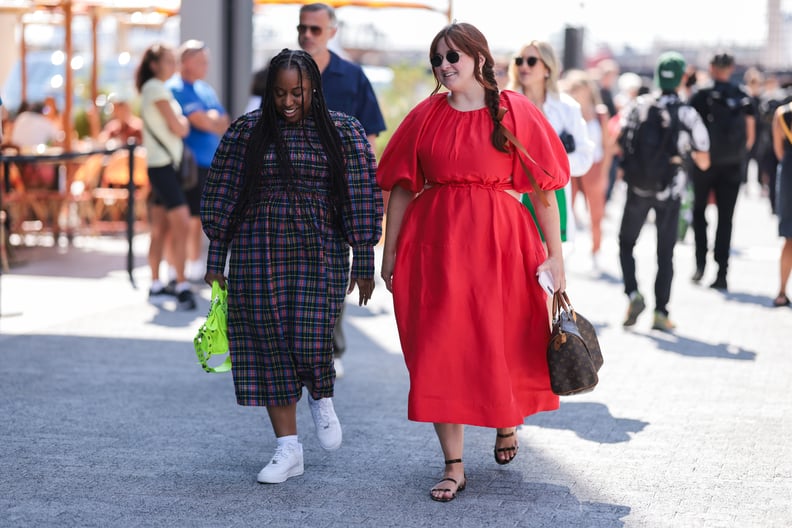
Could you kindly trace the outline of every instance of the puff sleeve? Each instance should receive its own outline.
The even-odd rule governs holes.
[[[242,190],[245,170],[245,156],[251,132],[261,111],[257,110],[241,117],[234,122],[225,133],[216,151],[202,192],[200,214],[203,229],[209,240],[207,271],[223,274],[229,245],[234,235],[232,218]]]
[[[510,91],[503,91],[501,101],[507,111],[502,121],[503,125],[510,129],[525,148],[533,159],[529,159],[515,149],[512,171],[514,189],[519,192],[528,192],[532,190],[532,186],[520,162],[521,157],[542,190],[556,190],[564,187],[570,179],[570,169],[568,156],[556,132],[538,108],[524,96]]]
[[[425,178],[418,159],[417,146],[426,121],[431,113],[432,106],[435,101],[430,97],[420,103],[411,111],[405,117],[390,139],[384,151],[377,170],[377,182],[382,189],[389,191],[398,185],[414,193],[418,193],[424,188]]]
[[[382,194],[376,183],[376,162],[374,153],[367,139],[364,129],[356,119],[348,115],[332,112],[335,124],[341,138],[346,166],[349,198],[344,205],[342,214],[344,232],[353,252],[351,275],[353,278],[368,279],[373,278],[375,265],[374,256],[374,247],[379,242],[381,235],[383,212]]]

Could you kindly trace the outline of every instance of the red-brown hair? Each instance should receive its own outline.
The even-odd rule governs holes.
[[[474,78],[485,88],[485,100],[494,124],[491,140],[494,147],[499,150],[506,152],[506,139],[501,130],[500,123],[498,118],[500,109],[500,96],[494,72],[494,61],[485,36],[474,26],[468,23],[452,23],[441,30],[434,38],[430,46],[429,54],[430,58],[437,54],[437,47],[442,39],[449,48],[463,53],[471,57],[474,61]],[[437,71],[433,68],[436,84],[433,95],[439,92],[441,85]]]

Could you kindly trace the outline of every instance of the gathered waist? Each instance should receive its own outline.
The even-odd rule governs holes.
[[[457,187],[461,188],[470,187],[477,187],[479,188],[505,192],[514,198],[519,201],[521,198],[521,194],[514,190],[511,181],[499,182],[493,182],[489,183],[485,182],[433,182],[427,181],[424,190],[428,190],[434,188],[440,188],[445,187],[452,188]]]

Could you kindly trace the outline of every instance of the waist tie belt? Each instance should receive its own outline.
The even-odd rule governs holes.
[[[521,201],[521,194],[516,191],[512,188],[512,182],[500,182],[494,183],[472,182],[468,183],[458,182],[450,182],[444,183],[427,181],[424,188],[426,190],[436,187],[479,187],[485,189],[491,189],[497,191],[502,191],[513,197],[518,201]]]

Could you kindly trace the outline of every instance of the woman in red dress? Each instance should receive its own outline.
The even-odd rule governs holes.
[[[517,453],[516,427],[531,413],[558,409],[558,397],[551,392],[545,353],[550,333],[546,297],[537,280],[539,271],[550,271],[556,291],[566,288],[558,209],[553,192],[542,193],[550,203],[546,207],[533,192],[540,226],[548,235],[545,250],[529,212],[519,201],[519,193],[528,192],[532,186],[511,144],[506,141],[501,125],[510,130],[532,155],[523,160],[543,190],[561,189],[569,179],[568,159],[558,136],[537,108],[526,97],[509,91],[499,92],[493,70],[494,62],[485,38],[473,25],[457,22],[442,29],[430,46],[430,60],[437,83],[434,93],[410,112],[388,143],[377,172],[378,183],[391,192],[381,275],[392,294],[400,339],[411,382],[408,407],[409,420],[434,423],[446,463],[443,479],[430,492],[432,500],[452,501],[466,485],[462,455],[465,424],[496,428],[495,460],[502,465],[511,461]],[[442,84],[449,93],[438,93]]]

